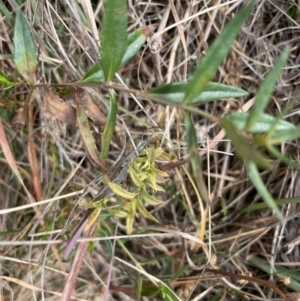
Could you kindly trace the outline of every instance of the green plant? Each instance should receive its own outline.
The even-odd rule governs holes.
[[[3,90],[9,90],[24,86],[31,90],[25,102],[31,104],[30,109],[34,107],[29,97],[38,90],[45,87],[43,108],[51,117],[76,128],[80,135],[87,157],[100,176],[99,193],[86,202],[80,202],[81,207],[86,209],[81,222],[65,252],[67,258],[81,232],[87,239],[92,236],[103,215],[126,221],[127,234],[133,234],[135,217],[143,217],[158,223],[158,219],[147,210],[149,205],[154,207],[164,203],[155,196],[159,192],[164,195],[164,182],[169,178],[167,172],[190,161],[193,175],[189,180],[193,188],[197,186],[197,198],[203,214],[198,238],[202,240],[205,230],[205,215],[204,204],[208,209],[211,204],[211,196],[204,177],[202,167],[203,163],[199,154],[197,132],[193,120],[192,113],[219,124],[235,148],[235,152],[244,161],[250,179],[265,203],[251,205],[239,213],[252,212],[256,209],[270,207],[279,219],[284,220],[279,206],[287,203],[298,202],[299,198],[274,200],[260,175],[260,169],[272,170],[275,160],[299,169],[299,164],[278,151],[277,146],[300,137],[300,128],[281,118],[291,107],[290,103],[276,118],[264,112],[277,80],[288,58],[289,50],[284,50],[257,93],[255,102],[249,112],[233,112],[221,117],[210,114],[196,106],[225,99],[247,96],[247,92],[236,87],[212,82],[216,75],[219,67],[228,54],[241,27],[255,6],[255,1],[244,8],[229,23],[207,52],[186,82],[174,82],[144,91],[121,87],[115,82],[115,75],[142,47],[153,28],[149,26],[127,34],[128,14],[126,0],[105,1],[104,18],[100,37],[101,41],[101,54],[77,81],[58,85],[37,83],[35,72],[39,71],[37,49],[32,38],[36,33],[24,16],[21,10],[17,11],[14,28],[14,60],[18,73],[23,79],[13,80],[2,70],[0,80]],[[169,163],[177,158],[174,151],[168,148],[156,131],[148,140],[139,139],[137,147],[130,151],[125,145],[119,161],[111,163],[110,154],[110,147],[114,139],[119,112],[125,108],[119,108],[117,97],[121,92],[141,98],[147,98],[158,104],[177,107],[183,114],[189,158]],[[152,284],[145,283],[139,274],[139,283],[136,288],[137,297],[160,295],[165,300],[178,300],[171,288],[151,278]],[[95,103],[83,100],[82,91],[92,93],[94,87],[104,89],[107,116],[104,121],[100,119]],[[67,286],[64,294],[67,301],[70,296],[84,255],[87,249],[88,243],[83,241],[78,249],[69,279],[72,284]],[[13,160],[6,139],[0,139],[4,155],[22,184],[24,190],[34,204],[34,199],[27,189]],[[59,96],[52,91],[59,88],[73,90],[75,101],[74,106],[59,98],[64,94],[58,90]],[[95,117],[103,128],[99,141],[91,128],[91,119]],[[38,199],[42,198],[38,181],[36,180],[33,187]],[[38,170],[32,168],[35,179],[38,179]],[[38,156],[32,155],[30,165],[35,166],[34,159]],[[34,114],[31,110],[28,118],[32,122]],[[1,137],[6,137],[1,123]],[[144,272],[139,263],[131,258],[140,269]],[[31,149],[35,149],[34,144],[30,141]],[[224,216],[228,213],[224,204]],[[28,130],[33,131],[33,123]]]
[[[159,159],[166,156],[163,149],[150,147],[142,150],[138,157],[134,156],[131,159],[128,165],[129,180],[126,185],[133,191],[129,191],[123,188],[121,184],[117,184],[110,181],[109,177],[104,176],[103,181],[113,193],[117,199],[117,205],[111,205],[111,196],[105,196],[103,199],[82,205],[93,210],[85,229],[86,231],[95,222],[103,209],[104,209],[113,216],[122,218],[126,218],[126,225],[127,233],[131,234],[132,232],[134,220],[140,214],[153,221],[158,222],[155,217],[150,214],[145,207],[145,203],[156,207],[164,202],[156,199],[148,193],[149,190],[156,191],[165,191],[161,186],[157,185],[164,182],[169,175],[155,167],[155,160]]]

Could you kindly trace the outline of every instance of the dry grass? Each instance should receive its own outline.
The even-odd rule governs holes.
[[[159,226],[142,217],[136,220],[133,235],[127,237],[123,219],[102,216],[101,227],[96,228],[93,250],[86,255],[77,280],[74,295],[75,300],[137,300],[135,284],[143,279],[143,300],[171,300],[158,294],[154,284],[163,282],[173,288],[178,297],[172,300],[266,300],[278,298],[273,289],[255,281],[242,282],[204,271],[206,263],[237,275],[246,275],[275,282],[275,286],[286,292],[297,293],[275,275],[275,264],[293,272],[297,271],[299,252],[298,242],[292,242],[298,235],[298,204],[292,203],[280,207],[286,220],[280,224],[269,208],[243,213],[244,207],[262,201],[247,176],[243,162],[235,156],[231,143],[222,135],[220,126],[194,113],[193,119],[203,140],[201,144],[203,168],[212,206],[204,209],[206,229],[203,247],[197,245],[203,210],[189,176],[191,172],[189,164],[169,170],[170,180],[164,184],[166,193],[156,196],[164,201],[163,205],[147,209],[161,222]],[[77,127],[65,124],[45,112],[43,101],[44,90],[38,87],[31,95],[27,85],[1,92],[0,113],[15,160],[25,185],[36,201],[49,200],[40,205],[31,202],[20,182],[13,174],[7,161],[1,153],[0,186],[1,213],[0,218],[1,244],[0,267],[0,300],[60,300],[73,257],[65,261],[61,259],[66,240],[70,238],[80,219],[81,209],[76,205],[87,187],[89,193],[84,195],[83,200],[90,200],[99,190],[99,173],[86,157],[86,153]],[[119,71],[117,82],[125,87],[144,91],[164,83],[186,80],[225,25],[247,1],[178,1],[140,1],[130,0],[129,5],[129,31],[157,22],[161,35],[147,42],[144,48]],[[259,2],[235,42],[215,81],[244,89],[250,93],[250,98],[224,100],[203,105],[198,107],[215,116],[222,116],[230,111],[245,110],[284,47],[290,45],[291,52],[287,66],[284,70],[267,109],[268,114],[276,116],[293,97],[298,97],[299,73],[299,17],[292,18],[292,14],[300,10],[297,1],[264,0]],[[50,2],[29,0],[23,6],[23,11],[35,29],[34,39],[39,48],[40,62],[35,83],[63,84],[78,81],[99,56],[98,31],[103,15],[103,1],[94,1],[89,12],[89,0],[84,7],[73,1]],[[117,125],[109,159],[110,165],[117,161],[123,150],[133,149],[131,145],[147,138],[159,124],[163,130],[164,147],[179,158],[186,157],[186,138],[181,111],[172,107],[164,107],[145,99],[138,99],[128,93],[119,92],[118,97],[119,110]],[[277,164],[274,170],[260,173],[274,199],[299,197],[299,172],[282,164]],[[13,28],[11,22],[1,12],[1,69],[13,78],[15,69],[11,55],[14,51],[12,46]],[[85,91],[100,108],[101,113],[96,114],[96,119],[107,115],[107,89],[95,88]],[[279,148],[283,154],[299,160],[299,145],[294,141]],[[285,118],[296,126],[299,122],[298,102]],[[25,115],[19,112],[18,119],[11,119],[18,134],[9,125],[7,116],[22,107]],[[103,297],[109,270],[111,274],[109,296]],[[267,271],[254,262],[258,257],[269,264]],[[15,2],[7,0],[5,5],[11,14],[15,9]],[[91,116],[90,124],[103,130],[102,123]],[[150,47],[159,49],[156,53],[150,52]],[[177,20],[183,20],[180,27],[175,25]],[[290,300],[299,300],[295,293]],[[63,90],[52,89],[61,95]],[[115,260],[110,267],[112,253]],[[65,96],[67,103],[72,96]]]

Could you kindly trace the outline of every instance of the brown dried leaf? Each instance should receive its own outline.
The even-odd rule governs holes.
[[[42,198],[42,194],[43,196],[40,175],[40,168],[38,156],[37,147],[35,143],[34,135],[29,135],[28,140],[28,144],[27,146],[29,163],[31,168],[32,176],[32,180],[37,199],[39,202]],[[28,132],[33,134],[34,130],[34,109],[31,105],[28,110]],[[31,103],[33,100],[33,96],[30,101]]]
[[[154,31],[158,26],[158,23],[154,23],[156,24],[153,24],[146,26],[142,28],[143,34],[145,37],[149,37]]]
[[[298,293],[287,293],[286,296],[292,301],[292,300],[295,301],[300,301],[300,293],[296,292]]]
[[[25,124],[24,111],[23,107],[21,107],[16,110],[16,111],[11,114],[9,118],[9,122],[12,128],[17,132],[18,132],[23,128]]]
[[[84,111],[78,102],[77,109],[77,118],[80,131],[81,135],[89,160],[103,172],[107,173],[108,171],[105,161],[100,158],[98,149],[97,148],[95,139],[90,129],[87,117]]]
[[[107,118],[101,113],[98,105],[94,102],[93,98],[88,92],[84,91],[83,90],[81,94],[80,92],[80,103],[82,107],[89,117],[97,121],[102,125],[105,125],[107,120]]]
[[[28,190],[26,186],[23,181],[23,179],[19,171],[16,161],[10,148],[10,146],[5,133],[3,124],[1,118],[0,119],[0,145],[2,149],[2,151],[6,159],[8,164],[11,168],[19,181],[23,187],[31,203],[35,203],[35,199],[34,198]],[[41,216],[41,212],[37,209],[36,208],[37,217]]]
[[[67,124],[72,125],[76,125],[77,121],[76,114],[76,110],[73,106],[59,98],[56,94],[49,90],[50,91],[45,91],[44,95],[43,95],[45,111],[52,115],[54,117]]]

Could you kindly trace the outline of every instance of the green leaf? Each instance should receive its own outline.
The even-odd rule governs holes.
[[[88,249],[87,249],[89,253],[93,253],[95,245],[95,242],[94,241],[90,241],[89,243],[88,241]]]
[[[141,296],[143,285],[143,279],[140,273],[138,273],[136,274],[135,287],[135,293],[137,300],[141,300]]]
[[[293,270],[289,268],[288,269],[283,267],[279,265],[275,265],[273,270],[277,272],[273,274],[277,277],[281,277],[284,276],[289,277],[289,283],[287,283],[287,286],[291,289],[295,291],[299,291],[300,289],[300,280],[299,273],[297,269]],[[269,274],[271,270],[270,265],[270,263],[264,260],[260,259],[256,257],[250,258],[250,262],[265,272]],[[295,300],[296,301],[296,299],[292,299],[290,300]],[[278,279],[281,280],[280,278]]]
[[[275,132],[277,124],[283,119],[283,115],[284,116],[293,108],[296,103],[296,100],[294,99],[290,101],[289,101],[286,106],[281,109],[281,110],[277,115],[271,129],[268,132],[266,136],[266,140],[269,141],[270,141],[273,136],[274,131]]]
[[[138,188],[139,188],[145,185],[139,178],[137,173],[134,168],[130,165],[129,164],[128,170],[130,177],[134,185]]]
[[[294,198],[279,199],[275,200],[276,204],[279,206],[291,204],[295,204],[300,203],[300,197],[292,197]],[[257,210],[264,209],[268,207],[269,206],[265,203],[256,203],[248,206],[241,211],[241,213],[250,212]]]
[[[276,118],[270,115],[266,114],[261,114],[259,119],[256,122],[249,130],[250,133],[262,133],[267,132],[271,129],[273,125],[276,120]],[[237,129],[241,130],[245,128],[245,125],[249,117],[249,113],[235,112],[227,115],[226,118],[230,119],[236,127]],[[280,120],[276,126],[275,134],[277,132],[286,132],[296,128],[294,125],[286,121],[282,120]]]
[[[5,18],[10,24],[14,24],[14,19],[11,13],[12,9],[11,11],[8,9],[7,10],[7,6],[1,3],[0,4],[0,10],[5,17]]]
[[[180,300],[174,292],[166,285],[165,285],[161,287],[161,292],[160,290],[162,298],[165,301],[176,301]]]
[[[99,216],[101,212],[102,208],[102,206],[98,206],[100,207],[95,208],[91,214],[86,225],[84,229],[84,232],[88,231],[94,223],[95,223]]]
[[[130,206],[128,213],[128,215],[126,219],[126,233],[130,235],[132,233],[134,220],[136,213],[136,201],[135,201],[131,203]]]
[[[195,128],[191,119],[188,113],[184,113],[184,118],[186,129],[188,148],[189,153],[190,155],[190,159],[194,176],[195,177],[198,189],[201,194],[206,202],[209,203],[209,199],[207,189],[204,182],[202,174],[201,161],[198,151],[198,141]]]
[[[117,111],[118,107],[116,98],[114,93],[111,89],[110,92],[110,102],[108,115],[106,124],[101,139],[102,143],[101,158],[105,160],[108,156],[109,151],[110,143],[112,139],[115,128],[117,116]]]
[[[139,29],[136,30],[130,34],[129,35],[127,41],[127,46],[126,51],[123,57],[121,62],[120,67],[122,66],[139,51],[142,46],[145,42],[150,32],[150,29],[147,29],[151,26],[146,26],[146,27]],[[84,76],[82,80],[83,83],[98,83],[105,82],[104,74],[103,73],[100,62],[98,61],[97,60],[87,72]]]
[[[300,137],[300,127],[294,127],[288,131],[278,131],[276,132],[272,135],[270,143],[275,144],[279,144],[283,142],[291,141],[292,140]]]
[[[87,71],[82,80],[83,83],[100,83],[105,82],[105,80],[103,72],[101,68],[100,63],[99,61],[98,61],[94,63],[91,68]]]
[[[221,119],[221,124],[225,130],[226,132],[226,136],[231,140],[233,145],[234,145],[236,153],[243,159],[247,161],[251,161],[256,163],[258,166],[269,169],[271,168],[271,165],[267,159],[251,145],[247,142],[247,137],[242,134],[235,126],[233,122],[227,117],[225,117]]]
[[[2,90],[6,90],[11,88],[21,83],[19,82],[12,82],[4,71],[0,71],[0,85],[2,86],[1,88]]]
[[[148,193],[145,189],[141,189],[140,194],[141,198],[147,203],[151,205],[155,206],[159,205],[163,203],[163,201],[155,199],[154,197],[149,194]]]
[[[272,69],[266,77],[261,85],[257,94],[255,102],[251,109],[245,128],[246,131],[250,129],[259,119],[267,105],[270,97],[274,89],[274,87],[283,67],[284,67],[287,61],[289,52],[288,48],[287,47],[283,53],[280,56],[276,63]]]
[[[191,77],[188,81],[188,88],[184,98],[184,103],[189,104],[193,102],[204,89],[208,83],[214,78],[219,67],[229,52],[236,36],[255,5],[256,1],[253,1],[238,13],[233,20],[230,21],[221,34],[214,42],[210,48],[207,53],[202,59],[199,65]]]
[[[137,206],[138,204],[138,209],[142,215],[148,219],[153,221],[157,223],[159,223],[159,221],[149,212],[147,210],[143,205],[144,204],[138,203]]]
[[[111,182],[107,176],[104,176],[103,179],[104,181],[109,187],[116,195],[121,197],[125,199],[131,200],[135,199],[138,195],[138,193],[136,193],[130,192],[122,188],[120,184],[118,184]]]
[[[121,66],[122,66],[129,61],[128,60],[135,56],[144,44],[147,38],[152,32],[152,25],[151,25],[141,28],[138,29],[128,35],[127,46],[126,51],[122,59]]]
[[[226,85],[217,83],[212,82],[207,84],[203,91],[194,98],[189,104],[194,104],[203,103],[229,98],[233,98],[245,96],[249,94],[241,89]],[[146,93],[151,97],[153,97],[172,102],[173,103],[182,103],[184,99],[185,93],[187,93],[188,83],[184,82],[183,83],[175,82],[152,89]]]
[[[255,123],[249,130],[250,133],[267,133],[272,130],[272,135],[270,138],[270,143],[274,144],[279,143],[290,141],[300,137],[300,127],[297,127],[290,123],[282,119],[278,120],[274,117],[267,114],[261,114],[259,118]],[[240,130],[244,129],[247,121],[249,117],[249,113],[242,113],[237,112],[229,114],[226,118],[232,121],[235,127]],[[273,127],[275,123],[275,129]]]
[[[34,75],[38,64],[37,55],[37,50],[35,45],[33,42],[27,22],[21,10],[18,10],[16,16],[14,30],[14,61],[19,72],[29,83],[33,83],[34,79]]]
[[[258,171],[257,167],[255,163],[250,161],[246,161],[245,163],[247,168],[247,172],[249,177],[260,195],[263,199],[270,209],[272,209],[281,221],[285,220],[275,201],[272,196],[267,189],[262,180]]]
[[[102,55],[101,60],[101,64],[103,68],[104,76],[106,81],[110,81],[118,70],[121,64],[123,58],[126,51],[127,41],[127,26],[128,18],[127,5],[127,1],[123,0],[106,0],[104,4],[105,11],[103,24],[103,28],[101,34],[102,49],[101,50]]]
[[[292,159],[287,156],[286,156],[275,147],[271,145],[267,145],[267,148],[270,154],[276,158],[281,162],[287,165],[292,168],[296,169],[300,169],[300,163]]]
[[[110,208],[108,207],[106,207],[107,211],[110,213],[115,217],[122,218],[126,218],[128,215],[128,213],[124,211]]]

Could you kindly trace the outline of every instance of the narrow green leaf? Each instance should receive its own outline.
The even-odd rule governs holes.
[[[243,159],[247,161],[251,161],[256,163],[258,166],[269,169],[271,168],[271,165],[266,158],[251,145],[248,143],[247,138],[246,136],[242,135],[242,133],[235,127],[233,123],[228,117],[225,117],[221,119],[221,124],[223,128],[224,128],[226,132],[226,136],[231,140],[233,145],[234,145],[236,153]]]
[[[261,114],[259,118],[256,122],[249,130],[250,133],[262,133],[267,132],[272,129],[273,124],[276,120],[276,118],[270,115],[266,114]],[[247,121],[249,117],[249,113],[237,112],[233,113],[230,113],[225,117],[232,121],[236,128],[240,130],[244,129]],[[276,132],[281,133],[283,132],[286,133],[294,129],[299,129],[292,124],[286,121],[282,120],[280,120],[276,125],[274,136]]]
[[[91,68],[87,71],[82,80],[83,83],[100,83],[105,82],[105,80],[103,72],[101,68],[100,63],[99,61],[98,61],[94,63]]]
[[[104,176],[103,179],[104,181],[109,187],[116,195],[121,197],[122,198],[126,199],[131,200],[135,199],[138,195],[138,193],[136,193],[130,192],[122,188],[120,184],[118,184],[111,182],[107,176]]]
[[[0,71],[0,85],[2,90],[7,90],[21,83],[19,82],[12,82],[4,71]]]
[[[113,192],[117,195],[125,199],[127,199],[132,200],[138,196],[138,193],[136,193],[130,192],[124,189],[119,185],[121,184],[117,184],[115,183],[109,182],[108,185]]]
[[[142,288],[142,292],[141,295],[145,297],[149,300],[155,300],[154,297],[158,295],[160,292],[160,288],[155,286],[148,286],[144,285]],[[179,301],[181,300],[179,299],[178,299]]]
[[[210,48],[207,53],[202,59],[199,65],[195,71],[192,76],[188,81],[188,88],[184,100],[184,104],[189,104],[193,102],[204,89],[208,83],[213,79],[217,72],[218,68],[225,58],[229,52],[236,36],[255,5],[256,1],[252,1],[250,4],[243,9],[230,21],[221,34],[214,42]]]
[[[114,217],[125,218],[127,217],[128,213],[124,211],[120,210],[114,209],[108,207],[106,208],[108,212],[112,214]]]
[[[139,203],[138,206],[138,208],[137,208],[144,217],[157,223],[159,223],[159,221],[149,212],[147,210],[143,205],[144,204]]]
[[[281,162],[295,169],[300,169],[300,163],[286,156],[275,147],[272,145],[267,145],[267,148],[271,155],[278,159]]]
[[[126,51],[122,59],[121,66],[123,66],[127,61],[133,57],[134,57],[144,44],[147,38],[152,32],[154,29],[153,25],[149,25],[149,26],[144,27],[136,30],[128,35],[127,46]]]
[[[201,160],[199,156],[198,149],[198,141],[195,128],[193,123],[188,113],[184,113],[184,118],[186,130],[187,138],[188,150],[190,155],[190,159],[194,176],[195,177],[198,189],[201,194],[206,202],[208,203],[209,201],[208,193],[202,175]]]
[[[5,18],[12,26],[14,23],[14,19],[11,13],[11,11],[12,11],[14,10],[9,11],[11,10],[7,9],[7,6],[1,3],[0,4],[0,10],[5,17]]]
[[[277,272],[275,273],[276,277],[280,277],[284,276],[289,277],[289,283],[287,283],[287,286],[291,289],[297,292],[300,291],[300,280],[299,273],[297,269],[293,270],[289,268],[288,269],[283,267],[279,265],[275,265],[274,270]],[[271,268],[270,267],[270,263],[264,260],[254,257],[250,259],[250,262],[254,264],[254,265],[262,270],[266,273],[270,273]],[[292,298],[291,300],[295,301],[297,300]],[[281,278],[278,279],[281,280]]]
[[[250,129],[259,119],[267,105],[270,97],[274,89],[276,82],[278,78],[281,73],[282,68],[284,67],[288,59],[289,51],[287,47],[283,53],[282,53],[277,61],[262,83],[258,92],[256,98],[255,102],[251,109],[245,128],[246,131]]]
[[[127,39],[127,46],[126,51],[123,57],[121,62],[120,67],[122,66],[139,51],[142,46],[145,42],[147,38],[150,33],[151,32],[149,28],[152,28],[149,26],[145,26],[147,27],[141,28],[136,30],[130,34],[129,35]],[[83,83],[98,83],[105,82],[104,74],[103,73],[100,62],[98,61],[93,64],[91,68],[87,71],[82,80]]]
[[[272,196],[267,189],[262,180],[258,171],[257,167],[255,163],[251,161],[245,161],[246,166],[248,175],[258,192],[270,209],[272,209],[280,220],[283,222],[284,218],[275,201]]]
[[[212,82],[207,84],[207,85],[201,93],[196,95],[196,96],[189,104],[194,104],[203,103],[229,98],[233,98],[245,96],[249,94],[241,89],[234,87],[222,84]],[[185,82],[181,83],[179,82],[175,82],[152,89],[147,93],[150,97],[152,96],[161,99],[169,101],[175,103],[182,103],[184,99],[185,93],[187,93],[187,89],[189,88],[189,84]]]
[[[296,102],[296,100],[294,99],[290,101],[289,101],[281,110],[277,115],[273,124],[271,128],[268,132],[265,139],[270,140],[276,130],[277,125],[289,111],[295,106]]]
[[[93,253],[95,245],[95,242],[93,241],[92,241],[88,242],[87,252],[88,251],[91,255]]]
[[[153,182],[153,177],[148,177],[147,179],[146,177],[145,183],[154,190],[157,191],[165,192],[164,188],[163,188],[159,185],[157,183],[156,178]]]
[[[132,232],[133,228],[134,219],[136,215],[136,201],[133,201],[130,205],[130,207],[128,211],[128,215],[126,219],[126,231],[129,236]]]
[[[268,207],[270,207],[265,203],[256,203],[248,206],[241,211],[241,213],[251,212],[254,211],[267,208]],[[275,200],[276,204],[279,206],[291,204],[296,204],[300,203],[300,197],[295,197],[293,198],[279,199]]]
[[[76,8],[76,15],[77,13],[80,17],[81,23],[82,21],[83,26],[89,27],[89,20],[88,22],[87,17],[83,10],[83,8],[80,3],[80,1],[77,1],[73,2],[73,4]]]
[[[143,279],[140,273],[137,273],[136,275],[135,288],[135,292],[137,300],[141,300],[141,296],[143,284]]]
[[[109,151],[110,143],[112,139],[116,123],[117,115],[117,111],[118,107],[116,98],[114,93],[111,89],[110,92],[110,102],[108,115],[107,120],[104,131],[101,138],[102,143],[101,158],[105,160],[108,156]]]
[[[295,127],[289,130],[281,131],[274,132],[271,138],[270,143],[274,144],[278,144],[296,139],[300,137],[300,127],[297,127],[293,126]]]
[[[163,150],[160,146],[159,148],[155,148],[154,151],[154,160],[159,158],[165,153],[164,148]]]
[[[106,0],[104,6],[105,9],[104,14],[103,28],[101,34],[102,49],[101,50],[102,55],[101,60],[102,65],[105,78],[106,81],[110,81],[118,70],[121,64],[123,58],[126,51],[127,43],[127,26],[128,18],[127,5],[127,1],[123,0]]]
[[[158,169],[157,168],[155,172],[156,176],[156,179],[157,183],[162,183],[166,181],[166,178],[169,178],[169,174],[168,173]]]
[[[168,301],[176,301],[180,300],[176,294],[166,285],[165,285],[161,287],[161,295],[163,300]]]
[[[19,72],[29,83],[33,83],[34,79],[34,75],[38,64],[37,55],[37,50],[35,45],[33,42],[27,22],[21,10],[18,10],[16,16],[14,30],[14,61]]]
[[[102,208],[100,205],[99,207],[95,208],[91,214],[86,225],[84,229],[84,232],[88,231],[94,223],[95,223],[101,212]]]
[[[140,194],[141,198],[147,203],[151,205],[155,206],[159,205],[163,203],[163,201],[155,199],[155,198],[148,193],[145,189],[141,189]]]
[[[297,127],[290,123],[286,121],[281,119],[279,120],[275,117],[271,116],[267,114],[261,114],[259,118],[255,123],[249,130],[250,133],[268,133],[272,130],[272,136],[268,138],[270,139],[270,144],[278,144],[296,139],[300,137],[300,127]],[[235,127],[240,130],[244,129],[247,121],[249,117],[249,113],[235,112],[236,113],[231,113],[225,117],[232,121]]]
[[[129,164],[128,170],[130,177],[134,185],[138,188],[142,187],[143,185],[144,187],[144,184],[139,178],[137,173],[134,168],[130,165]]]

